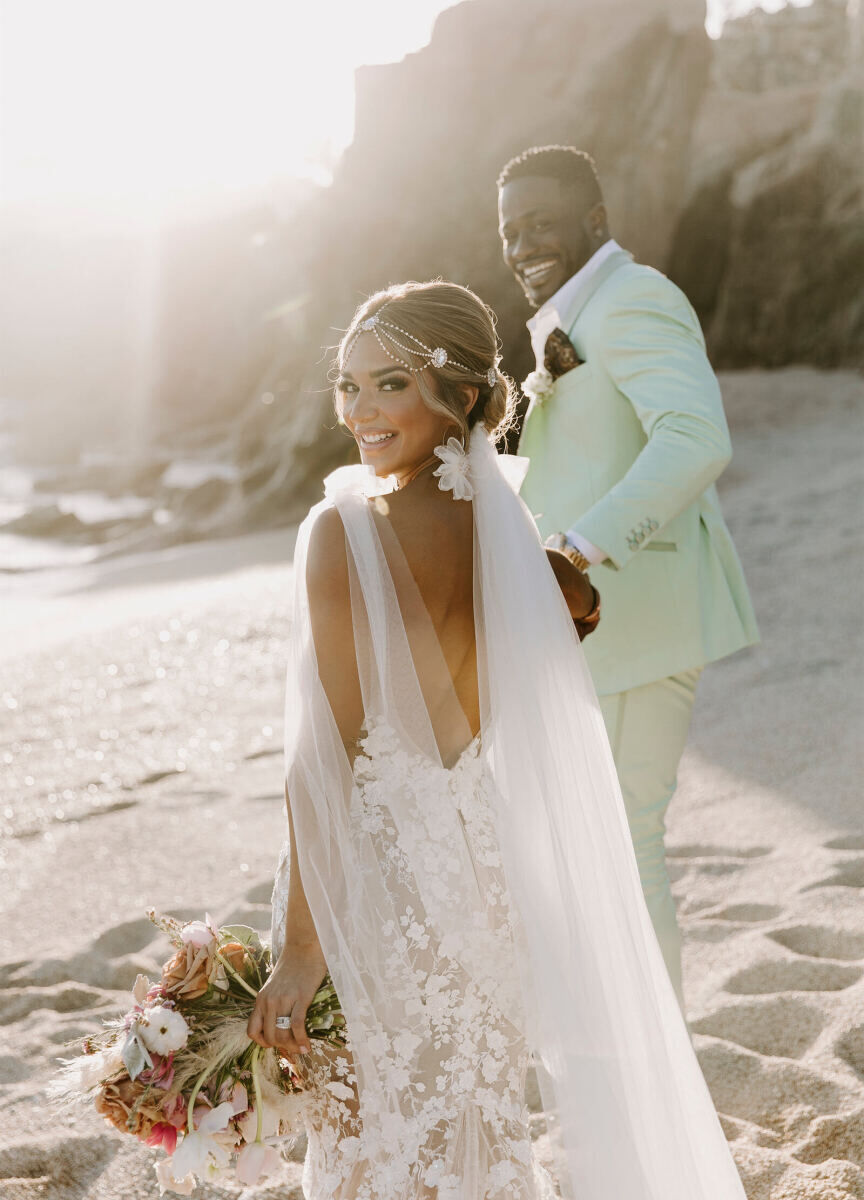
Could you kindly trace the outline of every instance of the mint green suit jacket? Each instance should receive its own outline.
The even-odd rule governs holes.
[[[636,263],[624,251],[615,251],[574,297],[562,325],[584,363],[559,378],[549,393],[527,409],[519,450],[531,460],[521,492],[543,535],[574,528],[609,556],[589,573],[602,598],[601,622],[583,646],[599,695],[619,692],[703,665],[758,641],[758,631],[742,568],[721,513],[714,482],[731,459],[731,446],[718,383],[708,361],[699,321],[684,294],[658,271]]]

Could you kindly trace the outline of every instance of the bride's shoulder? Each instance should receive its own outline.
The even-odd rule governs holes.
[[[324,502],[312,508],[306,520],[307,529],[306,574],[310,590],[313,583],[326,587],[344,581],[347,587],[348,578],[345,527],[337,506]]]

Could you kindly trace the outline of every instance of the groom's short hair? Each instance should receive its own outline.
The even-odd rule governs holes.
[[[557,145],[548,145],[530,148],[513,158],[505,165],[498,178],[497,185],[499,190],[512,181],[520,178],[540,176],[559,180],[563,186],[572,189],[588,209],[603,200],[595,163],[590,155],[571,146]]]

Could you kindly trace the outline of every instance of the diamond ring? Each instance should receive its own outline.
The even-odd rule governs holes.
[[[275,1020],[275,1027],[278,1029],[290,1029],[291,1025],[291,1017],[290,1016],[278,1016]]]

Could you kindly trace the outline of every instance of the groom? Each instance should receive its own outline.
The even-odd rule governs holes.
[[[507,163],[499,178],[499,226],[504,258],[537,312],[528,322],[537,368],[522,385],[530,398],[519,449],[531,459],[522,494],[544,535],[587,571],[602,598],[603,618],[583,646],[599,697],[619,776],[647,905],[682,1009],[681,938],[665,863],[665,817],[686,740],[697,682],[703,666],[758,640],[758,630],[739,561],[721,514],[714,482],[731,459],[731,447],[718,384],[707,358],[699,322],[682,291],[655,270],[638,264],[612,239],[593,159],[569,146],[533,147]]]

